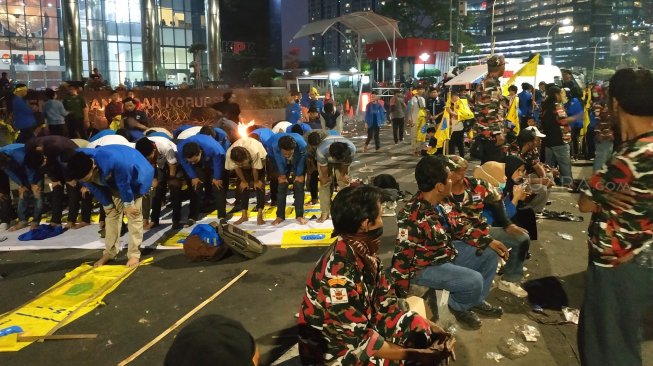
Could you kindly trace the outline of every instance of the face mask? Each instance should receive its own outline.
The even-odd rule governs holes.
[[[505,188],[506,186],[506,183],[502,182],[503,183],[499,183],[498,187],[502,192]]]
[[[383,234],[383,228],[381,225],[381,227],[371,230],[367,232],[367,237],[368,235],[369,239],[374,240],[379,239]]]

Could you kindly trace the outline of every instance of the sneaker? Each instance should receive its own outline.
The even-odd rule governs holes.
[[[469,310],[463,311],[458,311],[454,310],[449,306],[449,310],[463,328],[472,330],[476,330],[481,328],[482,323],[480,319],[477,314],[473,311]]]
[[[503,291],[508,292],[519,298],[524,298],[528,296],[528,293],[519,285],[517,283],[500,280],[498,284],[498,288]]]
[[[499,306],[494,306],[490,304],[486,301],[483,302],[471,308],[471,310],[480,314],[488,317],[499,318],[503,315],[503,309]]]

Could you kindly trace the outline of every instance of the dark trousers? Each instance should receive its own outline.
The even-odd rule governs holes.
[[[89,191],[82,193],[80,189],[80,195],[79,193],[80,201],[80,205],[75,207],[69,208],[70,215],[74,215],[74,217],[77,217],[77,207],[81,211],[80,218],[80,222],[90,223],[93,206],[93,196]],[[100,211],[100,221],[104,221],[104,211],[102,208]]]
[[[237,199],[239,203],[239,208],[242,210],[248,210],[250,193],[250,189],[249,187],[243,190],[240,189],[240,178],[237,183]],[[257,210],[262,210],[265,206],[265,185],[262,189],[255,188],[256,198],[257,202],[256,206]],[[253,173],[252,169],[243,169],[243,173],[249,184],[253,184]],[[258,175],[259,179],[265,182],[265,169],[261,169],[263,170],[258,170]]]
[[[69,206],[68,222],[75,223],[79,209],[80,200],[79,193],[79,184],[74,187],[62,182],[63,183],[54,187],[51,194],[51,207],[52,215],[51,222],[55,224],[62,224],[62,215],[64,207],[64,201],[66,197],[64,189],[68,192],[68,208]]]
[[[209,167],[195,166],[195,170],[198,177],[202,182],[201,184],[194,188],[190,182],[188,182],[190,196],[189,219],[198,220],[201,206],[201,203],[205,201],[207,195],[214,208],[217,209],[219,218],[226,218],[226,192],[228,185],[228,181],[226,172],[222,171],[223,183],[223,187],[219,190],[213,183],[213,170]],[[181,204],[181,199],[176,197],[181,195],[181,193],[174,198],[175,201],[179,201]]]
[[[16,143],[26,143],[36,136],[34,134],[35,129],[33,126],[32,128],[22,129],[19,132],[19,134],[15,142]]]
[[[63,136],[67,136],[66,127],[65,129],[65,124],[60,124],[56,125],[48,125],[48,130],[51,136],[52,135]]]
[[[449,142],[449,155],[453,155],[456,148],[458,149],[458,154],[462,157],[464,158],[465,153],[464,146],[464,131],[454,131],[451,136],[451,138]]]
[[[0,170],[0,223],[10,223],[12,216],[12,204],[10,186],[10,182],[8,177],[4,171]]]
[[[179,223],[181,219],[181,209],[182,205],[181,192],[181,188],[183,180],[181,177],[169,177],[169,171],[166,166],[166,169],[161,169],[157,168],[157,178],[158,184],[154,191],[151,201],[151,213],[150,218],[153,223],[158,224],[160,219],[162,204],[165,199],[166,192],[170,189],[170,196],[172,207],[172,218],[173,224]],[[193,203],[197,206],[197,202]]]
[[[69,114],[66,118],[66,126],[68,133],[69,138],[74,139],[76,138],[81,139],[88,139],[86,128],[83,119],[73,115]]]
[[[376,126],[374,127],[369,127],[367,131],[367,138],[364,146],[368,146],[372,139],[374,139],[375,147],[376,151],[380,149],[380,137],[379,135],[380,131],[380,127]]]
[[[392,121],[393,132],[394,142],[397,143],[400,141],[403,141],[404,135],[405,118],[393,118]]]
[[[319,198],[318,184],[319,180],[319,172],[316,170],[312,172],[311,173],[308,178],[308,187],[311,195],[311,199],[314,200],[318,200]]]
[[[645,310],[650,311],[653,301],[653,269],[641,266],[631,261],[614,268],[599,267],[590,262],[586,274],[585,295],[582,307],[578,332],[578,343],[582,366],[642,366],[641,344],[643,336],[643,314]]]

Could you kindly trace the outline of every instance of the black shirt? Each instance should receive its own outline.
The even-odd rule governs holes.
[[[231,103],[227,101],[221,101],[223,102],[215,103],[212,108],[221,112],[222,112],[223,116],[228,119],[235,122],[239,122],[239,116],[241,112],[239,105],[236,103]]]
[[[426,104],[427,104],[427,109],[431,116],[436,116],[444,111],[445,105],[445,104],[444,100],[439,97],[435,99],[429,98]],[[442,117],[440,116],[437,118],[439,119]]]
[[[565,144],[563,140],[562,133],[560,126],[557,122],[557,118],[554,109],[550,108],[543,111],[541,117],[541,121],[543,132],[546,136],[543,142],[545,147],[552,147],[561,146]]]

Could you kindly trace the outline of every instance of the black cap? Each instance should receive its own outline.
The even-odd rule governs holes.
[[[194,320],[181,330],[174,340],[166,355],[164,363],[165,366],[211,366],[218,365],[241,366],[254,366],[253,358],[256,352],[256,345],[254,340],[241,323],[217,314],[212,314]]]
[[[518,141],[519,145],[522,145],[536,140],[536,135],[535,131],[527,129],[522,129],[524,130],[521,130],[518,136]]]

